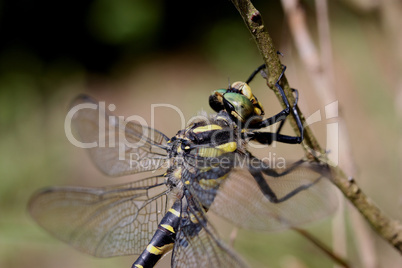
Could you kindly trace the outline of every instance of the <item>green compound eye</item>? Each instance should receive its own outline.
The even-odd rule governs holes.
[[[223,95],[224,94],[227,92],[227,89],[218,89],[213,92],[216,93],[214,92],[219,93]]]
[[[224,94],[224,98],[228,104],[229,104],[233,107],[230,112],[231,112],[231,114],[242,122],[245,122],[249,117],[253,116],[254,112],[254,107],[250,100],[245,96],[241,94],[229,92]]]
[[[232,89],[234,89],[238,90],[241,94],[245,96],[250,100],[253,98],[253,94],[249,85],[244,82],[238,81],[236,82],[234,82],[231,86]]]
[[[250,100],[254,107],[254,114],[257,115],[264,115],[264,111],[262,106],[261,104],[253,94],[251,89],[249,85],[247,83],[239,81],[235,82],[231,85],[232,90],[233,89],[234,89],[238,90],[241,94],[245,96]]]

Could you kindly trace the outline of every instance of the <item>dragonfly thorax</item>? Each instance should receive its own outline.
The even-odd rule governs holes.
[[[228,115],[226,112],[222,111],[219,114],[205,120],[201,120],[189,125],[186,129],[178,131],[178,133],[167,143],[170,145],[169,152],[169,156],[174,158],[189,157],[217,157],[223,154],[234,152],[238,150],[243,151],[244,142],[241,138],[241,130]]]

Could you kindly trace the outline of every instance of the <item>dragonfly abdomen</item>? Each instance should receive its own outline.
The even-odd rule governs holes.
[[[179,200],[174,203],[172,207],[165,215],[160,222],[156,231],[150,242],[146,248],[137,259],[132,266],[132,268],[152,268],[160,260],[162,256],[169,252],[173,248],[176,238],[176,234],[180,223],[181,205],[181,201]]]

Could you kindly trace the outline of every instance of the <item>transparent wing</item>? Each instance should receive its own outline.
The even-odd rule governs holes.
[[[217,235],[211,225],[209,225],[205,214],[195,210],[194,205],[189,202],[188,218],[183,218],[176,240],[173,251],[172,260],[172,267],[187,268],[210,267],[210,268],[221,267],[248,267],[239,256],[219,240]]]
[[[137,182],[102,188],[56,187],[43,190],[32,197],[29,204],[29,211],[32,216],[40,225],[54,236],[81,251],[99,257],[105,257],[132,254],[140,254],[153,236],[159,222],[167,210],[167,191],[163,176],[146,178]]]
[[[90,146],[89,150],[91,158],[99,169],[104,173],[111,176],[117,176],[158,169],[167,161],[166,144],[168,139],[163,133],[143,125],[131,121],[127,122],[121,118],[111,115],[106,112],[104,103],[99,103],[85,95],[80,95],[72,104],[72,108],[69,114],[72,113],[72,127],[77,130],[79,137],[78,141]],[[96,147],[93,143],[97,142]],[[130,118],[134,120],[139,118]]]
[[[334,187],[330,182],[330,176],[329,167],[322,165],[314,164],[307,162],[300,161],[286,168],[272,169],[260,166],[250,172],[250,167],[236,167],[232,170],[221,184],[210,209],[219,215],[229,220],[240,227],[258,230],[277,230],[299,225],[313,221],[328,215],[334,211],[338,202]],[[268,185],[271,192],[271,196],[263,193],[269,192],[264,185]],[[272,192],[276,197],[272,199]],[[256,182],[260,180],[260,184]]]
[[[240,227],[258,230],[266,230],[270,231],[287,228],[313,221],[328,215],[333,212],[337,205],[337,199],[333,185],[329,181],[331,175],[327,166],[300,161],[282,168],[271,169],[263,162],[256,158],[243,157],[238,154],[229,154],[214,158],[200,158],[196,159],[188,158],[187,165],[195,166],[196,173],[187,168],[183,175],[183,179],[189,181],[185,187],[205,206]]]

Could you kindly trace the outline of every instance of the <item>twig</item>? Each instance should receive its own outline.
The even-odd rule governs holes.
[[[242,16],[245,23],[257,44],[258,47],[269,72],[267,82],[268,86],[273,89],[278,78],[282,71],[282,66],[277,54],[277,50],[274,46],[271,38],[264,26],[260,12],[252,5],[250,1],[240,0],[231,0]],[[304,136],[305,138],[303,143],[305,147],[306,152],[308,152],[307,157],[314,158],[323,154],[324,152],[319,145],[317,140],[313,135],[309,127],[304,127]],[[295,99],[285,76],[282,77],[281,84],[290,103],[294,103]],[[299,131],[294,117],[290,118],[290,123],[296,133]],[[298,112],[301,117],[302,122],[306,122],[298,107],[297,108]],[[281,98],[280,94],[276,89],[274,91],[278,98]],[[285,107],[284,103],[281,104]]]
[[[304,230],[297,228],[292,228],[293,230],[297,232],[308,240],[314,244],[319,248],[328,256],[334,261],[338,264],[343,267],[348,268],[350,267],[348,263],[339,256],[331,251],[328,247],[309,233]]]
[[[333,182],[342,192],[345,196],[360,212],[377,233],[379,235],[388,242],[402,254],[402,226],[399,222],[388,217],[365,195],[356,183],[354,179],[347,177],[343,171],[337,166],[332,165],[325,154],[322,154],[319,160],[329,164],[331,168]],[[275,89],[274,85],[277,78],[281,72],[282,68],[273,43],[263,23],[262,17],[259,11],[253,6],[249,0],[232,0],[232,2],[238,10],[255,41],[264,61],[267,66],[269,74],[268,81],[268,86],[274,90],[279,98],[279,94]],[[323,152],[316,139],[309,128],[305,128],[305,141],[304,141],[306,153],[311,156],[310,148],[317,152]],[[282,81],[282,85],[291,104],[295,100],[291,92],[290,87],[285,77]],[[297,130],[293,117],[291,123],[296,132]],[[300,115],[303,124],[305,124],[305,120],[300,111],[298,111]]]

